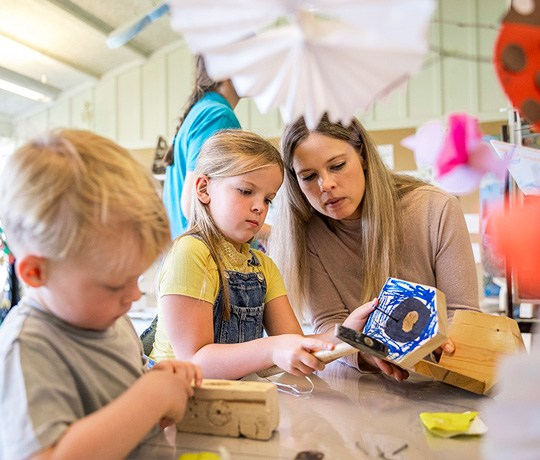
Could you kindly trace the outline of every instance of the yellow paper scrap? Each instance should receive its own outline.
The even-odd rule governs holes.
[[[477,416],[479,412],[451,413],[429,413],[425,412],[420,414],[420,417],[424,426],[432,433],[438,436],[445,437],[449,437],[464,434],[483,434],[485,431],[485,426]],[[473,424],[475,429],[472,431]],[[479,423],[473,423],[473,421],[477,422]]]
[[[209,452],[201,452],[199,453],[190,453],[181,455],[178,459],[179,460],[220,460],[221,457],[218,454]]]

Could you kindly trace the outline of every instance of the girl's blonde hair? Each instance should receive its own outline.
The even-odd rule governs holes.
[[[22,147],[9,158],[0,178],[0,217],[10,245],[17,256],[29,253],[56,260],[95,253],[103,237],[122,235],[125,230],[136,239],[138,246],[130,251],[140,251],[144,261],[150,263],[166,248],[170,240],[170,233],[166,212],[157,191],[153,178],[132,156],[129,152],[111,141],[88,131],[74,130],[60,130],[32,140]]]
[[[203,175],[209,178],[209,180],[237,176],[241,175],[270,166],[278,166],[283,176],[283,162],[277,149],[269,142],[254,133],[238,130],[223,130],[210,137],[204,144],[201,150],[195,172],[196,177]],[[223,319],[228,320],[230,316],[229,299],[224,269],[218,250],[221,233],[211,215],[209,206],[201,202],[194,192],[192,200],[192,210],[190,222],[190,230],[179,237],[180,238],[186,235],[195,235],[202,239],[209,249],[211,256],[218,268],[220,282],[223,287],[224,300]]]
[[[401,221],[397,203],[403,195],[425,183],[410,177],[394,173],[385,166],[373,142],[359,121],[354,118],[349,126],[331,122],[325,115],[316,128],[310,132],[302,118],[295,123],[287,126],[281,139],[281,149],[285,167],[284,186],[278,204],[278,213],[270,236],[269,251],[281,271],[295,312],[300,319],[306,318],[308,311],[309,291],[309,268],[306,243],[306,226],[312,215],[316,212],[301,191],[293,166],[294,150],[314,132],[349,143],[362,159],[365,175],[366,187],[361,208],[362,230],[361,241],[370,243],[360,245],[359,249],[364,268],[362,290],[359,294],[359,305],[377,296],[386,279],[394,270],[401,253]],[[332,229],[332,219],[322,216],[330,227]]]

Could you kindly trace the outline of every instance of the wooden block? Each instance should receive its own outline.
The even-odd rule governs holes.
[[[477,392],[478,386],[476,382],[482,382],[484,386],[480,393],[485,394],[490,391],[495,384],[497,375],[496,370],[498,361],[503,355],[516,353],[525,347],[516,321],[510,318],[463,310],[457,310],[449,332],[449,336],[455,344],[455,351],[452,355],[444,352],[437,366],[432,363],[420,362],[415,367],[416,372],[470,391]]]
[[[443,344],[447,339],[447,322],[446,303],[444,294],[436,288],[393,278],[388,278],[378,298],[378,309],[371,314],[364,328],[363,333],[387,345],[389,350],[388,360],[404,368],[410,368],[431,352]]]
[[[265,440],[269,439],[279,423],[279,406],[276,386],[272,383],[260,382],[219,380],[205,379],[201,387],[194,389],[194,397],[189,399],[184,418],[176,425],[179,431],[235,437],[242,436],[249,438]]]

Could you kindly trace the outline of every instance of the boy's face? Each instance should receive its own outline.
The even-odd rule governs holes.
[[[128,312],[133,302],[141,298],[141,292],[138,287],[138,280],[140,276],[150,266],[137,253],[136,246],[133,246],[125,263],[119,264],[114,263],[118,255],[118,250],[106,254],[103,258],[97,257],[81,258],[49,262],[47,284],[40,289],[40,299],[46,309],[69,324],[83,329],[104,330],[113,325],[116,320]]]

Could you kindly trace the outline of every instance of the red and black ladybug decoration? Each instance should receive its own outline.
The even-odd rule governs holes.
[[[533,125],[536,131],[540,131],[540,0],[514,0],[512,6],[503,20],[495,47],[494,63],[500,81],[513,106]]]

